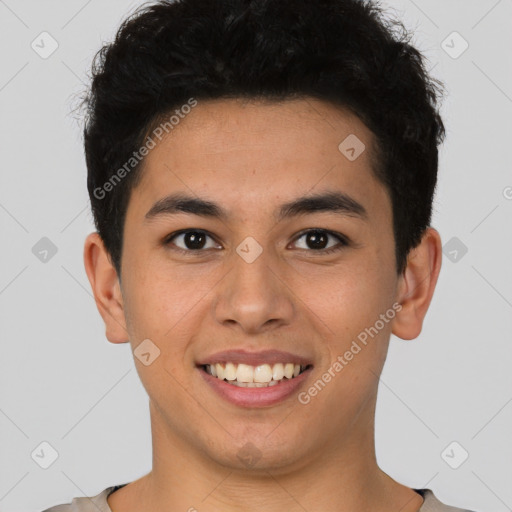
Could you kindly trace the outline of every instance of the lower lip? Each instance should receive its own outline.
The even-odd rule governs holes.
[[[283,379],[279,384],[271,386],[256,388],[240,387],[219,379],[209,374],[201,368],[197,367],[199,372],[208,385],[223,398],[232,403],[238,406],[245,407],[265,407],[274,405],[283,401],[295,393],[308,377],[312,368],[310,367],[297,376],[291,379]]]

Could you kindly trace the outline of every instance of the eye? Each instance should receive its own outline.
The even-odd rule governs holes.
[[[202,249],[208,249],[216,247],[215,244],[208,245],[207,240],[208,238],[212,240],[214,239],[203,230],[190,229],[173,233],[164,240],[164,245],[175,245],[178,251],[190,253],[191,252],[201,252]],[[176,243],[182,243],[181,247]]]
[[[348,238],[339,233],[336,233],[322,229],[315,228],[302,233],[296,240],[297,241],[304,238],[306,246],[301,248],[309,249],[313,248],[314,252],[319,252],[323,254],[328,254],[342,249],[349,244]],[[333,246],[328,247],[328,242],[329,238],[335,239],[339,242]]]
[[[172,233],[164,239],[164,245],[173,245],[172,249],[184,253],[200,253],[204,249],[221,248],[207,232],[197,229],[189,229]],[[302,249],[309,249],[322,254],[328,254],[340,250],[349,245],[349,239],[341,234],[318,228],[314,228],[301,233],[295,240],[295,245],[299,240],[304,239],[306,247],[298,247]],[[339,243],[329,246],[329,238]],[[212,241],[208,246],[208,238]]]

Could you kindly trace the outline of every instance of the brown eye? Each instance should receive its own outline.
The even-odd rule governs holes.
[[[300,247],[304,249],[311,249],[315,252],[320,252],[324,254],[339,250],[348,245],[348,241],[343,235],[322,229],[311,229],[301,234],[296,240],[304,239],[305,247]],[[328,246],[330,238],[339,242],[333,245]]]
[[[202,230],[193,230],[189,229],[169,235],[165,241],[165,245],[175,245],[179,251],[190,252],[199,251],[203,249],[215,248],[216,247],[215,243],[208,245],[208,239],[213,240],[212,237]]]

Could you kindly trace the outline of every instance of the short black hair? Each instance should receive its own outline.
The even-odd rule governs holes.
[[[113,42],[102,47],[95,56],[92,66],[91,86],[85,97],[84,143],[88,175],[87,184],[96,227],[120,279],[124,221],[131,192],[139,181],[143,167],[133,157],[148,135],[164,118],[191,101],[231,98],[264,99],[278,102],[294,98],[316,98],[346,109],[355,114],[373,133],[374,174],[385,186],[391,197],[397,273],[403,273],[409,251],[418,245],[431,220],[433,197],[437,182],[438,148],[446,133],[437,107],[444,84],[429,76],[425,66],[425,58],[411,43],[411,36],[400,21],[388,16],[377,1],[346,0],[161,0],[140,6],[122,23]],[[131,158],[131,169],[125,165]],[[121,180],[118,171],[124,167]]]

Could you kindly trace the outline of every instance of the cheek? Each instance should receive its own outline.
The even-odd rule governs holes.
[[[357,394],[352,385],[360,380],[373,380],[370,370],[377,374],[385,359],[394,311],[392,307],[394,297],[393,292],[395,280],[392,268],[387,268],[387,263],[378,264],[378,252],[371,248],[365,256],[361,254],[349,264],[326,268],[321,272],[317,271],[313,277],[302,283],[299,296],[310,312],[309,316],[315,323],[315,329],[322,337],[325,354],[325,367],[332,365],[339,355],[343,357],[348,351],[348,363],[339,374],[346,375],[339,382],[347,378],[351,383],[348,389]],[[389,312],[386,321],[381,320],[381,315]],[[372,382],[365,382],[363,389]]]
[[[326,332],[325,324],[329,329],[323,340],[326,356],[322,366],[323,374],[329,382],[326,386],[326,392],[319,393],[319,404],[332,412],[341,425],[349,417],[354,417],[376,390],[378,380],[376,376],[380,374],[386,358],[393,315],[388,313],[387,321],[382,320],[380,315],[390,311],[392,304],[392,298],[384,281],[379,280],[378,276],[362,268],[356,272],[353,266],[351,274],[337,276],[331,280],[331,291],[322,300],[317,302],[314,310],[321,318],[317,328]],[[311,304],[316,300],[311,294],[308,299]]]
[[[318,314],[334,332],[339,334],[348,333],[352,327],[360,327],[372,320],[391,305],[393,285],[393,281],[386,272],[385,266],[374,265],[367,256],[360,255],[359,260],[335,267],[326,267],[321,272],[317,270],[301,283],[300,296],[314,312]]]
[[[159,403],[167,403],[175,407],[183,408],[184,404],[180,402],[180,385],[186,378],[185,358],[190,337],[197,325],[194,319],[201,307],[200,299],[205,294],[190,282],[170,274],[154,271],[150,265],[146,265],[133,275],[126,287],[125,313],[130,337],[130,341],[138,374],[149,396],[153,397]],[[149,347],[152,360],[147,366],[142,359],[137,358],[139,346]],[[175,390],[174,394],[168,391]],[[152,343],[145,342],[149,339]]]
[[[186,332],[194,331],[194,324],[197,328],[197,314],[207,314],[204,310],[208,300],[208,295],[216,281],[212,272],[205,273],[196,265],[165,265],[165,262],[145,258],[142,264],[132,266],[133,270],[127,278],[126,289],[125,313],[130,336],[134,345],[147,337],[153,340],[168,353],[178,353],[181,349],[179,339],[186,339]]]

